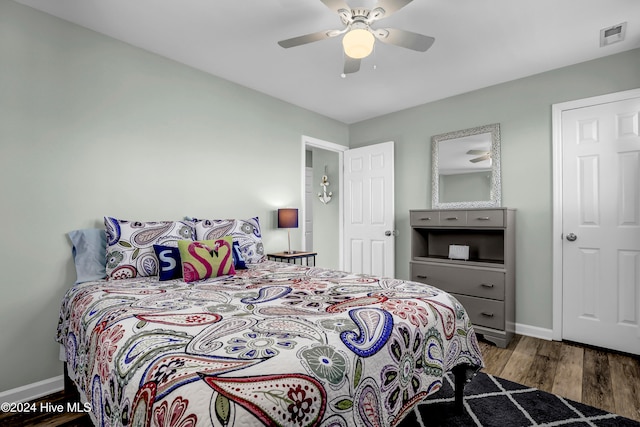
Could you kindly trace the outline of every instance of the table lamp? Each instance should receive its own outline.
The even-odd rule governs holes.
[[[288,250],[284,253],[291,254],[296,252],[291,250],[290,239],[290,228],[298,228],[298,208],[283,208],[278,210],[278,228],[288,228]]]

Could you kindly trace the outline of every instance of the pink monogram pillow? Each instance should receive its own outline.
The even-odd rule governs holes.
[[[218,276],[235,274],[235,270],[233,260],[233,240],[231,236],[225,236],[215,240],[208,240],[192,241],[184,240],[178,241],[178,247],[180,254],[182,265],[182,271],[185,282],[192,282]]]

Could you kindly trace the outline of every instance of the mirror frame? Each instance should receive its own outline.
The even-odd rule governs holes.
[[[500,127],[499,123],[487,125],[436,135],[431,138],[432,142],[432,209],[444,209],[498,207],[501,207],[501,167],[500,148],[501,142]],[[491,153],[492,159],[490,193],[490,200],[483,201],[439,202],[439,170],[438,144],[441,142],[479,134],[483,133],[491,133]]]

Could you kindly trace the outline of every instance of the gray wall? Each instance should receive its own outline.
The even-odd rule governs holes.
[[[0,1],[0,215],[4,223],[0,255],[2,297],[0,301],[0,392],[62,374],[55,335],[61,298],[75,278],[67,232],[79,228],[100,226],[103,215],[138,220],[173,220],[186,216],[228,218],[260,217],[266,251],[286,248],[286,234],[275,228],[275,209],[284,206],[301,207],[301,134],[347,145],[349,126],[138,49],[7,0]],[[292,230],[292,241],[301,242],[299,230]]]
[[[640,49],[627,52],[540,74],[427,104],[355,124],[350,126],[350,148],[391,140],[395,141],[395,160],[396,228],[400,231],[396,247],[396,275],[403,280],[409,277],[410,236],[408,209],[430,208],[431,204],[431,136],[486,124],[500,123],[502,138],[502,163],[503,205],[517,209],[517,237],[516,323],[552,329],[552,139],[551,104],[640,87]]]

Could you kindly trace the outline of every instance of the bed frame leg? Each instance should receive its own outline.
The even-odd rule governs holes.
[[[64,366],[64,392],[66,396],[72,400],[79,401],[80,396],[78,390],[68,374],[68,367],[66,361],[63,366]]]
[[[460,414],[464,412],[463,398],[464,388],[467,380],[466,377],[467,366],[455,366],[452,371],[454,376],[454,383],[455,387],[454,391],[455,401],[454,408],[456,413]]]

